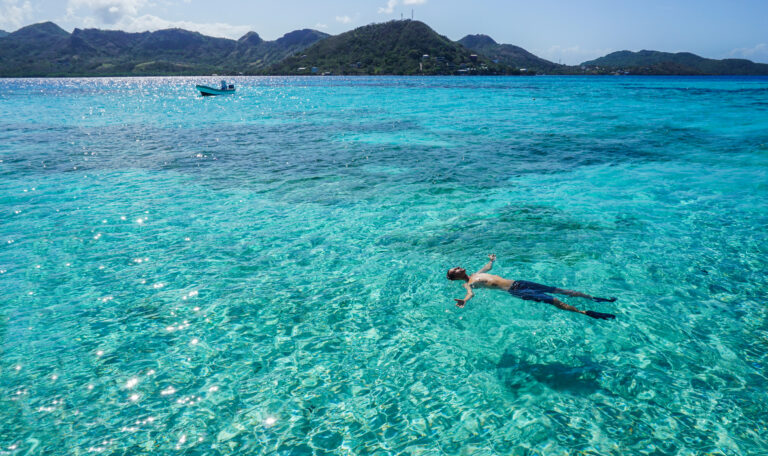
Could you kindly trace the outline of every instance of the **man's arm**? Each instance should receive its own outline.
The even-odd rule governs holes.
[[[456,305],[460,308],[463,308],[465,305],[474,295],[471,288],[467,282],[463,284],[464,288],[468,291],[464,299],[453,299],[456,301]]]
[[[496,254],[492,254],[487,257],[491,260],[477,272],[480,273],[484,273],[491,270],[493,263],[496,259]]]

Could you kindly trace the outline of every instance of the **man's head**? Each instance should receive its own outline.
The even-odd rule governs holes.
[[[455,267],[450,269],[449,269],[447,273],[447,278],[450,280],[465,280],[467,279],[466,270],[460,267]]]

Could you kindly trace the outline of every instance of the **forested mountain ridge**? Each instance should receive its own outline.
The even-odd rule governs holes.
[[[628,51],[620,51],[612,53],[600,58],[582,63],[581,66],[588,70],[595,70],[607,72],[617,71],[643,75],[768,75],[768,64],[755,63],[745,59],[726,59],[720,60],[704,58],[694,54],[685,52],[673,53],[645,50],[636,52]]]
[[[401,20],[367,25],[335,36],[311,29],[295,30],[274,41],[265,41],[255,32],[248,32],[237,40],[213,37],[181,29],[172,29],[135,33],[114,30],[76,29],[70,33],[51,22],[30,25],[10,33],[0,30],[0,77],[121,76],[186,75],[260,75],[311,75],[316,74],[367,75],[477,75],[554,74],[704,75],[768,75],[768,65],[743,59],[707,59],[691,53],[671,53],[655,51],[618,51],[577,66],[560,65],[539,57],[517,46],[498,43],[487,35],[468,35],[457,42],[439,34],[421,21]]]
[[[401,20],[363,26],[318,42],[297,54],[273,65],[266,70],[267,74],[286,74],[290,75],[313,74],[370,75],[437,75],[460,74],[519,74],[518,70],[511,66],[494,62],[486,56],[474,53],[460,44],[440,35],[423,22],[410,20]]]
[[[468,35],[458,41],[462,45],[471,50],[484,55],[499,63],[522,69],[531,70],[541,73],[555,72],[566,67],[541,58],[520,47],[509,44],[500,44],[487,35],[477,34],[475,35]]]
[[[25,27],[0,38],[0,76],[98,76],[129,75],[195,75],[216,73],[227,74],[255,74],[265,67],[303,49],[328,35],[318,31],[305,29],[292,32],[274,41],[264,41],[253,31],[236,40],[212,37],[181,29],[169,29],[152,32],[131,33],[120,31],[92,29],[76,29],[70,34],[50,21]]]

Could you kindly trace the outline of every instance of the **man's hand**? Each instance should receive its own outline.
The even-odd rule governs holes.
[[[491,260],[489,261],[494,261],[496,260],[496,256],[495,254],[491,254],[487,257]]]
[[[465,306],[466,302],[464,299],[454,299],[456,302],[456,306],[460,308],[462,308]]]

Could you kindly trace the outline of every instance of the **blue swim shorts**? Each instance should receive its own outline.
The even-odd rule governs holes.
[[[527,281],[514,281],[508,292],[513,295],[525,300],[529,300],[554,304],[554,298],[546,293],[551,293],[556,292],[557,288]]]

